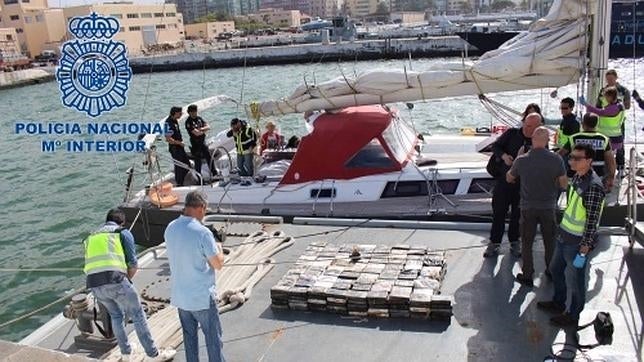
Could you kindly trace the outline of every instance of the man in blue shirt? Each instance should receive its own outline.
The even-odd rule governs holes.
[[[217,298],[215,286],[215,270],[220,270],[224,263],[224,257],[222,252],[217,246],[212,232],[201,223],[206,213],[208,203],[205,196],[197,190],[186,194],[184,214],[170,223],[166,229],[164,235],[171,273],[171,304],[177,308],[183,332],[183,336],[186,358],[187,362],[199,362],[198,337],[197,332],[200,325],[205,337],[209,362],[221,362],[225,361],[223,354],[222,330],[217,307]]]
[[[111,209],[107,215],[105,224],[85,240],[85,271],[87,275],[86,284],[96,298],[107,310],[111,318],[112,328],[116,337],[123,359],[128,360],[132,350],[125,329],[125,322],[124,315],[128,316],[133,322],[137,335],[150,361],[166,361],[172,359],[177,352],[172,349],[157,349],[150,333],[144,313],[136,290],[130,281],[137,271],[137,261],[133,236],[128,229],[123,228],[126,219],[123,211],[119,209]]]

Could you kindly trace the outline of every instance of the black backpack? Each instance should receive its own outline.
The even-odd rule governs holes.
[[[594,320],[587,324],[578,327],[577,329],[578,331],[586,328],[592,325],[594,329],[595,335],[597,342],[596,344],[588,345],[584,345],[578,344],[578,348],[583,349],[591,349],[600,345],[608,345],[612,344],[613,338],[614,327],[611,316],[608,312],[598,312]]]

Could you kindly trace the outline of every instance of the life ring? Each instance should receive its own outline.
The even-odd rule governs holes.
[[[172,191],[173,187],[172,183],[168,182],[163,182],[162,184],[155,186],[151,187],[148,193],[151,202],[155,205],[161,208],[168,207],[174,205],[178,203],[178,195]]]

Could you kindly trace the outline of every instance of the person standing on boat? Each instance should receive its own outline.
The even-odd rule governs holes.
[[[612,86],[603,89],[603,98],[607,103],[602,108],[598,108],[586,103],[582,96],[580,100],[582,104],[586,106],[586,110],[599,116],[597,131],[608,137],[611,144],[611,149],[615,151],[618,173],[621,177],[623,173],[624,157],[623,150],[624,136],[623,132],[624,128],[625,112],[625,106],[619,101],[617,88]],[[620,161],[621,163],[621,171],[620,168]]]
[[[227,134],[228,137],[233,137],[234,139],[237,153],[237,168],[238,166],[240,176],[253,176],[254,170],[254,154],[257,143],[257,136],[255,130],[244,121],[237,118],[233,118],[230,123],[231,129]]]
[[[261,136],[260,143],[260,156],[264,150],[269,149],[277,149],[282,142],[282,136],[276,132],[276,127],[274,123],[269,121],[266,125],[266,132]]]
[[[604,92],[608,87],[615,87],[617,91],[617,99],[622,104],[624,109],[627,110],[631,108],[631,96],[629,90],[617,81],[618,77],[617,73],[614,69],[610,69],[605,73],[606,86],[600,90],[599,96],[596,103],[596,108],[606,108],[611,102],[605,97]],[[617,166],[620,176],[623,175],[623,171],[625,163],[625,152],[623,146],[619,148],[613,147],[616,157]],[[621,125],[621,143],[623,144],[625,133],[625,124],[626,114],[624,113]],[[600,122],[598,128],[599,131],[603,133],[604,122],[600,117]],[[606,134],[607,136],[612,137],[611,135]]]
[[[194,157],[195,163],[195,169],[198,175],[201,176],[202,159],[205,158],[210,172],[214,176],[218,173],[212,161],[212,157],[207,145],[205,143],[206,132],[210,130],[210,126],[197,114],[197,105],[192,104],[187,107],[188,116],[185,122],[185,126],[190,136],[191,148],[191,152]]]
[[[551,301],[538,301],[537,307],[548,312],[558,314],[550,319],[551,323],[560,327],[576,327],[585,303],[586,285],[586,277],[588,265],[588,255],[595,247],[597,240],[597,230],[604,204],[605,196],[604,187],[600,178],[594,173],[592,166],[594,151],[590,144],[579,144],[574,146],[570,155],[569,160],[571,167],[576,173],[568,188],[568,200],[559,229],[559,236],[550,268],[554,285],[554,294]],[[566,309],[567,290],[566,271],[567,266],[573,270],[571,284],[572,290],[572,298],[568,309]]]
[[[174,164],[174,169],[175,179],[178,186],[183,186],[184,181],[190,166],[189,158],[186,152],[185,152],[183,140],[178,121],[182,114],[182,108],[176,106],[171,108],[169,117],[165,120],[166,126],[166,130],[167,132],[165,136],[169,146],[169,151],[172,157]]]
[[[178,308],[178,313],[183,333],[183,342],[187,362],[199,362],[198,327],[203,331],[205,338],[209,362],[221,362],[225,360],[223,354],[222,329],[217,305],[216,282],[216,270],[221,270],[224,263],[224,254],[216,244],[215,238],[210,230],[201,223],[206,213],[208,203],[205,195],[198,191],[192,191],[186,195],[183,215],[169,223],[164,233],[171,276],[171,304]]]
[[[105,307],[111,318],[111,324],[122,356],[125,361],[133,352],[125,330],[126,314],[132,321],[139,340],[151,361],[165,361],[175,357],[176,351],[171,349],[158,349],[153,340],[136,290],[130,280],[137,272],[137,261],[134,238],[128,229],[123,228],[126,219],[123,211],[119,209],[111,209],[107,215],[105,224],[84,241],[86,285],[101,305]]]
[[[592,165],[593,169],[598,176],[603,179],[606,191],[609,192],[613,188],[616,169],[616,162],[610,144],[608,137],[596,131],[596,127],[598,123],[598,115],[591,113],[586,113],[583,118],[582,122],[583,132],[578,133],[570,137],[567,144],[563,148],[559,150],[559,155],[568,155],[576,144],[588,144],[592,146],[595,152]]]
[[[496,177],[496,183],[492,195],[492,208],[493,214],[492,227],[490,233],[490,243],[484,253],[484,257],[494,257],[498,255],[505,228],[506,217],[510,207],[511,211],[508,232],[511,249],[511,254],[516,257],[521,257],[519,238],[519,219],[520,215],[519,206],[520,193],[518,183],[508,183],[505,175],[512,165],[519,152],[523,153],[528,151],[531,145],[531,137],[535,129],[543,124],[542,118],[536,109],[530,105],[526,108],[526,115],[523,120],[521,128],[511,128],[504,132],[493,144],[493,155],[500,164],[501,171]],[[538,117],[526,117],[531,113],[537,113]]]
[[[545,251],[546,276],[550,273],[546,270],[550,264],[554,250],[554,241],[556,233],[556,214],[557,200],[561,189],[565,189],[568,181],[563,160],[559,155],[548,150],[549,132],[545,127],[538,127],[531,136],[532,148],[526,153],[517,157],[506,175],[506,182],[513,183],[520,179],[520,210],[521,216],[520,223],[522,250],[522,273],[516,274],[516,280],[520,283],[532,287],[533,283],[534,266],[532,250],[538,224],[540,225]],[[538,114],[534,113],[529,115],[526,121],[530,118],[535,118],[535,122],[541,122],[541,118]]]
[[[561,100],[560,106],[560,110],[562,117],[562,119],[559,125],[559,129],[557,131],[557,148],[560,149],[564,147],[568,142],[569,137],[575,134],[580,132],[580,124],[574,112],[574,107],[575,103],[573,99],[569,97],[567,97]]]

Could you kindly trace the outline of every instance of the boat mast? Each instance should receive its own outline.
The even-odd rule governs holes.
[[[612,9],[612,0],[599,0],[595,1],[587,0],[586,2],[587,6],[596,7],[596,9],[590,9],[593,15],[591,19],[592,31],[590,42],[590,56],[588,68],[588,74],[586,98],[588,102],[592,104],[596,100],[603,85],[605,72],[607,70],[610,45],[611,17]]]

